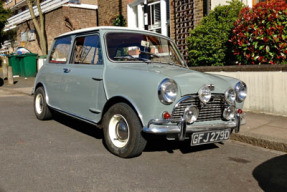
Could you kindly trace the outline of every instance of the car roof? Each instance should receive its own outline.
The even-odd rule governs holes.
[[[82,33],[90,32],[100,30],[107,30],[124,31],[130,31],[146,33],[150,33],[155,35],[160,36],[167,38],[169,37],[165,36],[164,36],[158,33],[150,31],[145,30],[141,30],[132,28],[125,27],[109,26],[102,26],[100,27],[93,27],[81,29],[72,31],[62,34],[57,37],[55,38],[57,38],[69,35],[74,35]]]

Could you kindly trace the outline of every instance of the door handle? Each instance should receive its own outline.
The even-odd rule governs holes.
[[[102,81],[103,79],[102,78],[98,78],[92,77],[93,80],[98,81]]]
[[[64,73],[70,73],[71,71],[71,69],[67,68],[65,68],[63,69]]]

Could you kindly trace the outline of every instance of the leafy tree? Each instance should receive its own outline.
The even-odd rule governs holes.
[[[228,5],[219,6],[215,7],[213,11],[211,11],[209,15],[203,18],[200,25],[198,25],[195,29],[190,31],[190,35],[187,39],[188,47],[189,59],[188,64],[192,66],[220,66],[224,65],[231,64],[232,58],[231,44],[228,40],[231,38],[233,23],[238,19],[238,15],[240,11],[245,5],[238,0],[231,0]]]
[[[42,54],[46,55],[47,53],[47,43],[45,33],[44,17],[42,12],[40,4],[40,0],[27,0],[27,5],[28,5],[31,16],[31,18],[35,27],[39,40],[41,51],[42,49]],[[39,20],[36,18],[35,13],[33,8],[33,4],[36,3],[39,14]]]
[[[10,11],[3,8],[3,5],[4,1],[2,0],[0,0],[0,47],[1,45],[4,41],[5,40],[4,35],[3,29],[4,29],[6,23],[8,18],[9,18],[10,15]]]

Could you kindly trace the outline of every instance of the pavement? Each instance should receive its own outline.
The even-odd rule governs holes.
[[[262,147],[269,149],[280,151],[287,152],[287,117],[277,116],[270,115],[250,112],[246,112],[246,124],[241,126],[239,133],[234,133],[231,135],[231,139],[234,140]],[[9,85],[7,80],[2,81],[2,75],[0,72],[0,93],[9,95],[13,94],[18,95],[23,95],[23,94],[31,96],[32,91],[35,78],[33,77],[26,78],[20,77],[14,77],[14,85]]]

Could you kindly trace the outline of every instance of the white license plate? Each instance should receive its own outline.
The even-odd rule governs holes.
[[[226,129],[224,130],[209,131],[203,132],[197,132],[192,134],[191,139],[191,144],[192,146],[197,145],[212,143],[219,142],[224,140],[228,140],[230,137],[230,129]]]

